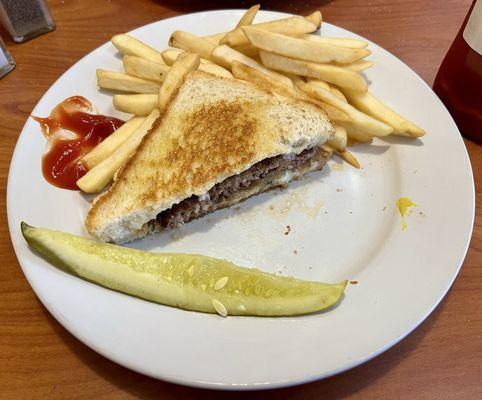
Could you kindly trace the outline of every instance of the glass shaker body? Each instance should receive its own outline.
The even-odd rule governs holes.
[[[0,37],[0,78],[7,74],[12,70],[14,69],[15,65],[15,63],[4,43]]]
[[[22,42],[55,29],[55,24],[47,4],[44,0],[0,0],[0,18],[1,22],[10,34],[15,42]]]

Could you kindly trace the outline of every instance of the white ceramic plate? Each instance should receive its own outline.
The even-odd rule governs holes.
[[[427,130],[428,134],[421,140],[396,139],[358,147],[354,150],[364,169],[356,170],[333,159],[322,173],[314,173],[285,190],[272,192],[250,199],[237,208],[217,212],[192,223],[173,233],[154,236],[135,242],[132,247],[158,251],[197,252],[228,259],[245,266],[258,266],[264,270],[307,279],[336,282],[344,279],[357,280],[358,285],[349,285],[341,305],[325,313],[291,318],[268,318],[222,317],[184,311],[147,302],[99,287],[56,269],[30,251],[21,235],[20,221],[86,236],[83,222],[89,203],[80,193],[56,188],[45,182],[39,169],[45,142],[36,121],[28,120],[18,141],[12,161],[8,184],[8,217],[12,240],[22,268],[33,289],[46,307],[61,324],[85,344],[113,361],[150,376],[178,383],[209,388],[242,389],[281,387],[327,377],[363,363],[392,346],[413,330],[436,306],[450,287],[463,261],[472,231],[474,208],[474,187],[468,156],[456,126],[443,105],[422,80],[403,63],[383,49],[370,43],[375,66],[366,73],[372,92]],[[47,92],[33,111],[33,115],[46,116],[57,103],[70,96],[80,94],[91,100],[102,114],[125,116],[113,110],[110,94],[97,91],[95,73],[97,67],[120,70],[121,62],[113,46],[107,43],[76,63]],[[171,32],[182,28],[203,35],[228,30],[242,14],[240,10],[202,12],[164,20],[136,29],[131,34],[157,48],[164,48]],[[403,232],[395,203],[400,196],[408,196],[420,205],[408,219],[408,229]],[[345,37],[359,36],[323,22],[322,35]],[[283,17],[281,13],[261,12],[257,19],[265,20]],[[291,226],[291,234],[285,235],[286,225]]]

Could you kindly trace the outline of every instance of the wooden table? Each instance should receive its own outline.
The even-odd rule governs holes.
[[[482,226],[477,219],[471,246],[461,272],[449,294],[430,317],[410,336],[382,355],[364,365],[340,375],[326,380],[283,390],[249,394],[200,391],[153,380],[119,366],[101,357],[74,338],[51,317],[36,298],[21,271],[10,242],[5,209],[5,188],[11,155],[21,129],[35,104],[60,75],[80,58],[106,41],[113,35],[164,18],[192,11],[194,1],[180,0],[151,1],[147,0],[99,0],[49,2],[58,28],[55,32],[20,45],[14,44],[3,30],[1,33],[18,65],[11,74],[0,81],[0,167],[2,215],[0,249],[2,260],[0,280],[0,399],[105,398],[232,398],[349,399],[481,399],[482,392]],[[470,0],[366,0],[306,1],[270,1],[264,7],[303,14],[321,7],[325,20],[363,35],[390,51],[409,65],[430,85],[445,53],[460,26],[469,6]],[[482,177],[482,154],[479,145],[466,141],[473,164],[480,212]],[[221,6],[246,7],[249,3],[226,1]],[[205,3],[196,9],[217,8],[217,2]]]

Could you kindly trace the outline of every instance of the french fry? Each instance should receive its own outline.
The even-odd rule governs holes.
[[[151,47],[140,41],[136,39],[131,36],[123,34],[119,34],[114,36],[111,41],[116,48],[124,55],[131,55],[140,57],[157,63],[164,64],[164,61],[161,53]]]
[[[425,135],[425,131],[410,121],[394,111],[372,94],[369,92],[362,94],[346,91],[346,94],[351,104],[363,112],[393,127],[393,134],[412,137],[420,137]]]
[[[296,37],[310,41],[326,44],[329,44],[343,47],[356,48],[365,48],[368,46],[368,42],[362,40],[349,38],[343,38],[327,37],[321,36],[314,34],[304,34]]]
[[[327,83],[318,79],[308,78],[307,81],[313,85],[318,86],[326,90],[330,90],[330,85]]]
[[[233,75],[226,69],[219,65],[212,63],[200,63],[198,70],[201,71],[205,72],[221,77],[229,78],[233,78]]]
[[[231,69],[233,61],[238,61],[242,63],[250,66],[265,74],[274,78],[278,80],[288,86],[293,86],[292,81],[288,78],[284,76],[273,71],[269,70],[254,60],[240,53],[226,45],[222,45],[216,47],[211,54],[212,59],[219,64],[227,69]]]
[[[342,92],[336,87],[335,86],[330,84],[329,87],[330,91],[337,97],[341,100],[346,103],[348,102],[346,98]]]
[[[326,144],[324,144],[320,146],[324,151],[328,153],[328,158],[330,158],[333,154],[335,150],[331,147],[325,143]]]
[[[127,55],[123,57],[123,63],[124,69],[129,75],[141,78],[162,82],[165,76],[169,69],[168,65],[153,62],[149,60],[140,57]]]
[[[152,110],[158,107],[158,94],[119,94],[113,96],[113,102],[114,108],[120,111],[133,114],[139,116],[146,116],[150,114]]]
[[[315,98],[311,97],[319,107],[323,109],[326,113],[331,121],[338,124],[347,124],[351,123],[351,118],[345,113],[337,108],[332,106],[332,105]],[[368,137],[367,141],[371,139]]]
[[[216,46],[218,46],[219,45],[221,40],[227,34],[231,32],[219,32],[219,33],[211,35],[205,36],[202,37]]]
[[[354,155],[347,150],[343,151],[344,152],[336,151],[336,152],[341,158],[349,164],[356,168],[356,169],[360,169],[361,166],[359,162]]]
[[[189,52],[197,54],[206,59],[210,60],[212,51],[216,46],[204,38],[200,37],[188,32],[178,30],[174,32],[171,36],[169,40],[169,46],[179,48]]]
[[[111,180],[116,172],[135,151],[145,135],[150,129],[152,125],[160,115],[158,110],[154,109],[143,121],[139,127],[116,148],[112,154],[87,172],[84,176],[77,181],[77,186],[86,193],[99,193]]]
[[[286,73],[283,74],[290,79],[296,87],[296,84],[299,82],[305,82],[305,80],[302,76]]]
[[[318,10],[304,17],[307,20],[313,23],[317,28],[317,29],[321,27],[322,21],[322,15],[320,11]]]
[[[337,108],[312,96],[310,96],[306,93],[302,91],[298,88],[298,84],[307,82],[301,77],[296,75],[286,74],[291,79],[295,86],[295,89],[298,93],[298,97],[302,95],[301,99],[315,104],[326,112],[330,120],[334,122],[346,123],[351,121],[351,118],[346,114]],[[325,88],[330,90],[331,86],[323,81],[316,80],[320,85],[326,85]]]
[[[348,136],[360,142],[365,142],[370,140],[373,136],[377,136],[381,137],[389,135],[393,132],[393,128],[388,125],[365,114],[355,108],[349,104],[344,102],[338,98],[332,93],[330,91],[312,83],[299,83],[298,87],[306,93],[323,101],[339,109],[348,115],[352,121],[340,122],[340,124],[347,130]]]
[[[167,50],[166,50],[161,53],[165,62],[168,66],[171,66],[175,61],[180,54],[184,53],[184,51],[179,49],[169,49]]]
[[[314,23],[302,17],[295,16],[277,20],[251,25],[257,28],[267,31],[279,33],[287,35],[294,35],[306,33],[310,33],[316,31],[317,27]],[[232,47],[248,44],[250,42],[242,30],[234,30],[231,34],[228,40],[224,43]]]
[[[171,66],[175,61],[180,54],[185,53],[185,51],[184,50],[176,49],[169,49],[167,50],[166,50],[161,53],[163,56],[165,63],[169,66]],[[213,64],[212,62],[204,58],[200,58],[200,64]]]
[[[364,79],[358,74],[343,68],[327,64],[319,64],[297,60],[261,50],[260,55],[263,64],[268,68],[297,75],[315,78],[331,83],[343,88],[348,88],[354,91],[367,92],[367,85]]]
[[[343,68],[347,69],[354,72],[361,72],[372,67],[375,63],[373,61],[365,60],[360,60],[351,64],[345,65],[343,65]]]
[[[119,128],[101,142],[82,158],[83,163],[90,170],[102,161],[110,156],[126,139],[138,129],[144,120],[144,118],[142,117],[135,116],[125,123]]]
[[[232,70],[234,77],[251,82],[268,91],[274,91],[282,95],[295,98],[312,103],[323,109],[327,114],[331,121],[336,122],[349,122],[350,118],[343,112],[332,106],[313,97],[311,97],[296,87],[290,87],[286,85],[278,80],[267,75],[247,65],[237,61],[233,61]],[[293,77],[296,81],[297,77]]]
[[[329,90],[342,101],[347,102],[347,100],[343,93],[336,87],[335,86],[319,80],[310,78],[306,81],[313,84],[313,85],[317,85],[327,90]]]
[[[161,84],[154,81],[131,76],[124,73],[104,70],[98,68],[96,72],[98,81],[98,85],[100,88],[135,93],[142,93],[147,94],[154,93],[158,93]]]
[[[302,92],[298,91],[295,87],[287,85],[275,78],[260,71],[253,67],[239,61],[235,60],[232,63],[232,72],[235,78],[245,80],[253,83],[269,91],[275,90],[284,95],[296,97],[300,97],[307,96]]]
[[[235,50],[251,58],[260,56],[259,55],[259,48],[255,47],[251,43],[247,44],[234,47],[232,48]]]
[[[200,63],[200,57],[198,54],[190,53],[180,54],[166,76],[166,77],[159,90],[159,97],[158,102],[160,110],[164,110],[169,103],[172,97],[181,85],[187,75],[192,71],[197,69]]]
[[[198,70],[216,75],[222,77],[232,78],[232,74],[226,69],[208,60],[201,58],[200,63]],[[175,61],[179,55],[185,53],[185,51],[177,49],[171,49],[163,52],[162,53],[167,65],[172,65]]]
[[[256,16],[256,15],[260,8],[260,7],[259,3],[255,5],[251,6],[242,17],[241,17],[236,26],[236,28],[243,26],[252,24],[253,21]]]
[[[341,64],[331,63],[326,65],[332,65],[336,67],[341,67],[347,70],[355,72],[362,72],[367,69],[371,68],[375,63],[373,61],[365,60],[361,60],[357,61],[353,62],[355,63],[347,64]]]
[[[345,128],[338,124],[334,124],[335,130],[335,132],[331,139],[330,139],[325,143],[328,145],[338,151],[341,152],[345,151],[347,146],[347,133]]]
[[[331,44],[305,40],[267,31],[251,26],[246,26],[241,28],[252,44],[257,47],[265,51],[283,56],[305,61],[316,63],[328,63],[332,62],[348,64],[361,59],[372,53],[368,50],[363,48],[354,48],[338,46]]]
[[[253,24],[250,25],[269,31],[280,33],[292,36],[307,33],[314,32],[321,26],[321,12],[318,17],[317,12],[315,12],[306,17],[290,17],[282,19]],[[242,32],[235,34],[236,37],[226,43],[224,43],[234,47],[240,45],[249,43],[249,42]],[[230,32],[222,32],[202,37],[215,45],[219,45],[221,40]]]
[[[234,61],[242,62],[243,63],[249,65],[256,63],[256,62],[243,54],[237,51],[226,45],[221,45],[216,47],[211,54],[213,61],[218,64],[224,67],[224,68],[231,69]]]
[[[242,26],[251,25],[260,7],[259,3],[249,8],[246,12],[241,18],[238,22],[234,30],[226,34],[218,43],[220,45],[224,44],[228,41],[230,36],[232,35],[234,31],[239,30]]]

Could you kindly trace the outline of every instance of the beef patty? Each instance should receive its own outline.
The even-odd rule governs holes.
[[[158,214],[155,221],[151,221],[151,226],[160,229],[170,229],[219,209],[235,204],[253,195],[273,187],[286,185],[290,181],[299,177],[310,171],[320,169],[325,165],[329,154],[319,147],[314,147],[305,150],[299,154],[293,154],[281,155],[265,159],[253,165],[246,171],[228,178],[212,187],[205,195],[199,196],[194,195]]]

